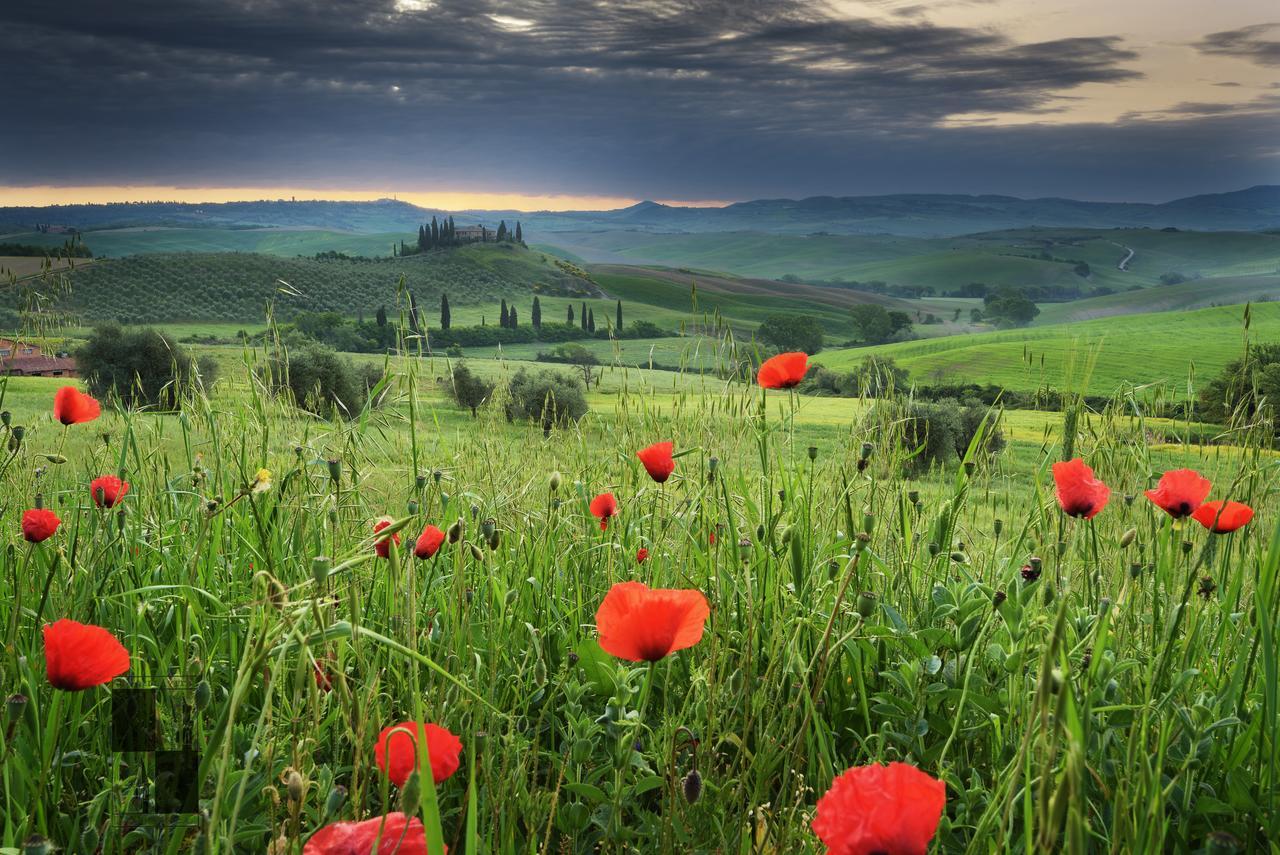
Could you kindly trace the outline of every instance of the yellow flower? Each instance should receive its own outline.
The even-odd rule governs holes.
[[[250,487],[251,492],[255,494],[260,494],[268,491],[271,487],[271,471],[265,468],[262,468],[258,470]]]

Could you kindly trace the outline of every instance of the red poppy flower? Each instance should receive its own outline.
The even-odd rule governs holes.
[[[765,361],[758,370],[757,378],[759,385],[767,389],[783,389],[795,387],[803,380],[808,370],[808,355],[802,352],[790,352],[777,355]]]
[[[641,582],[621,582],[613,585],[598,608],[596,620],[601,648],[612,655],[634,662],[659,660],[673,652],[693,646],[701,639],[710,610],[706,598],[698,590],[666,589],[651,589]]]
[[[1249,505],[1232,501],[1214,501],[1202,504],[1193,514],[1194,519],[1213,533],[1227,533],[1237,530],[1250,522],[1255,514]]]
[[[1180,469],[1164,472],[1155,490],[1148,490],[1144,493],[1151,501],[1177,520],[1191,515],[1206,499],[1211,489],[1211,482],[1194,470]]]
[[[61,522],[55,513],[48,509],[39,508],[25,511],[21,520],[21,528],[24,539],[32,543],[39,543],[51,537],[57,530]]]
[[[130,657],[128,651],[109,631],[99,626],[83,624],[67,619],[62,619],[43,627],[47,679],[54,688],[71,691],[79,691],[107,683],[130,669]]]
[[[415,722],[403,722],[383,729],[375,746],[375,756],[378,767],[384,771],[395,785],[401,788],[418,764],[415,748],[418,731]],[[448,730],[435,724],[427,723],[422,726],[425,733],[434,783],[440,784],[456,772],[459,767],[459,756],[462,746],[460,740]]]
[[[649,549],[642,547],[637,550],[636,557],[637,563],[644,563],[649,556]]]
[[[382,558],[389,558],[391,542],[394,542],[397,546],[401,543],[401,539],[397,531],[389,537],[384,537],[377,540],[374,545],[375,553]],[[373,526],[373,531],[375,534],[390,526],[393,521],[389,518],[384,517],[375,522]]]
[[[396,812],[360,822],[339,822],[323,827],[308,840],[303,849],[303,855],[394,855],[428,855],[425,829],[420,819]],[[447,846],[442,855],[447,855]],[[375,840],[378,845],[374,851]]]
[[[415,556],[421,559],[428,559],[434,556],[438,551],[446,538],[446,534],[436,526],[428,524],[416,541],[414,552]]]
[[[73,386],[64,386],[57,391],[54,399],[53,412],[54,418],[64,425],[69,425],[93,421],[99,417],[101,410],[99,402],[90,396],[81,392]]]
[[[1092,469],[1078,457],[1070,461],[1054,463],[1052,468],[1056,486],[1056,493],[1058,502],[1063,511],[1070,516],[1092,519],[1106,506],[1111,491],[1105,484],[1096,478]]]
[[[876,852],[891,855],[925,855],[939,823],[946,801],[945,784],[908,764],[895,762],[885,766],[877,764],[850,768],[835,780],[829,790],[818,802],[812,828],[828,849],[826,855],[871,855]]]
[[[313,674],[317,688],[321,691],[328,692],[332,690],[333,684],[333,669],[334,657],[330,652],[316,658],[313,669]]]
[[[602,493],[594,498],[590,504],[590,511],[592,515],[600,519],[600,526],[601,530],[607,529],[609,519],[618,513],[618,502],[612,493]]]
[[[674,471],[675,465],[673,458],[673,442],[665,441],[653,444],[637,452],[636,454],[653,480],[658,483],[664,483]]]
[[[128,493],[130,484],[113,475],[105,475],[91,481],[90,490],[92,498],[96,506],[100,508],[111,508]]]

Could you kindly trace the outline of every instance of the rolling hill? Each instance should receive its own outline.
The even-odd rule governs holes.
[[[495,303],[501,298],[539,294],[580,297],[598,296],[601,290],[568,264],[512,244],[489,244],[402,258],[358,261],[287,258],[248,253],[194,253],[142,255],[97,261],[70,274],[72,288],[67,307],[88,320],[117,319],[131,323],[188,322],[261,322],[268,301],[274,301],[278,315],[286,318],[298,310],[373,314],[379,306],[395,306],[400,278],[425,310],[431,311],[445,291],[458,306]]]
[[[1161,384],[1176,397],[1183,397],[1189,383],[1206,381],[1243,352],[1243,305],[1194,310],[1136,314],[1005,331],[973,334],[871,347],[824,351],[815,358],[818,363],[834,370],[847,370],[870,354],[892,358],[909,372],[912,381],[920,384],[989,383],[1017,390],[1033,390],[1043,385],[1098,395],[1111,395],[1124,383],[1136,385]],[[1280,302],[1251,306],[1250,339],[1256,342],[1280,341]]]
[[[459,219],[495,226],[499,219],[522,219],[527,237],[543,241],[549,233],[566,231],[621,230],[676,232],[752,231],[769,233],[804,234],[820,231],[842,234],[892,234],[914,236],[943,236],[1030,226],[1112,228],[1174,227],[1203,230],[1257,230],[1280,227],[1280,186],[1258,186],[1238,191],[1189,197],[1164,203],[1095,202],[1055,198],[1025,199],[999,195],[907,194],[877,196],[833,196],[745,201],[717,208],[672,206],[647,201],[622,209],[603,211],[531,212],[480,210],[453,212]],[[389,198],[370,202],[269,200],[210,204],[161,202],[0,208],[0,231],[28,231],[37,223],[64,225],[84,230],[143,226],[320,228],[344,231],[379,232],[409,231],[438,212]]]

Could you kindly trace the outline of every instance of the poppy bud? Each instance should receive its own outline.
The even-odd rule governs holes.
[[[756,540],[763,540],[765,536],[765,528],[763,524],[758,524],[756,531]]]
[[[12,427],[10,432],[9,449],[16,452],[20,447],[25,433],[25,428],[19,425]]]
[[[412,516],[417,514],[418,510],[418,505],[417,501],[412,499],[407,502],[407,506],[406,506],[408,515]]]
[[[401,812],[407,816],[412,816],[417,812],[421,795],[421,781],[419,771],[415,768],[409,775],[401,789],[399,808]]]
[[[14,694],[9,696],[6,702],[6,711],[9,723],[14,723],[18,721],[23,714],[28,703],[28,699],[26,695],[20,694]]]
[[[1056,544],[1055,549],[1057,557],[1061,558],[1064,554],[1066,550],[1067,545],[1065,541],[1058,541]]]
[[[10,411],[6,410],[0,412],[0,422],[6,427],[10,427],[12,416]]]
[[[202,680],[197,683],[194,693],[194,708],[199,711],[207,707],[211,699],[211,686],[206,680]]]
[[[994,534],[998,537],[1002,533],[1004,522],[1001,518],[996,518],[993,522],[993,528]]]
[[[683,792],[685,799],[688,804],[695,804],[700,798],[702,791],[702,777],[697,769],[693,769],[687,774],[683,780],[682,785]]]
[[[549,487],[552,492],[557,492],[562,484],[563,477],[559,471],[552,471],[549,481]]]
[[[778,533],[778,538],[781,543],[785,545],[790,543],[793,529],[791,525],[784,525]]]
[[[117,529],[120,533],[124,531],[126,523],[126,510],[124,507],[120,507],[116,514]]]
[[[808,456],[811,461],[815,461],[817,457],[818,453],[818,448],[815,446],[809,446],[807,450],[808,452]]]
[[[477,545],[473,544],[468,544],[470,548],[471,554],[474,560],[482,562],[484,557],[483,553]]]
[[[1124,532],[1119,541],[1119,546],[1123,549],[1131,545],[1137,537],[1137,528],[1130,528]]]
[[[67,461],[66,457],[60,454],[44,454],[43,457],[52,464],[59,465],[64,463]]]
[[[1131,578],[1136,579],[1142,575],[1143,566],[1141,562],[1131,562],[1129,569],[1129,571]]]
[[[781,502],[785,503],[787,495],[786,489],[779,489],[777,492],[778,497]]]
[[[327,460],[328,471],[330,479],[336,484],[340,482],[342,470],[341,460],[338,458],[331,458]]]
[[[940,545],[934,541],[930,541],[928,545],[928,550],[931,557],[936,557],[939,553],[941,549]]]
[[[865,460],[869,459],[873,451],[873,444],[869,442],[863,442],[861,446],[860,459],[865,461]]]
[[[997,590],[993,596],[993,607],[997,608],[1005,602],[1007,598],[1006,592],[1002,590]]]
[[[300,773],[295,769],[292,768],[286,771],[285,780],[287,797],[291,803],[297,803],[301,802],[304,792],[304,780]]]
[[[488,544],[491,550],[496,551],[500,544],[500,531],[496,529],[489,535]]]
[[[22,844],[22,855],[51,855],[56,851],[57,847],[50,841],[44,837],[38,834],[33,834],[24,840]]]
[[[964,552],[958,551],[950,552],[950,560],[955,563],[962,564],[967,563],[967,556]]]
[[[875,593],[867,591],[862,591],[858,596],[856,602],[856,609],[859,615],[865,619],[871,617],[875,610],[877,602],[877,598]]]
[[[481,532],[483,537],[487,539],[492,537],[496,529],[496,520],[491,517],[485,519],[481,524]]]
[[[447,537],[450,544],[456,544],[461,538],[463,527],[463,521],[460,517],[456,522],[449,527],[447,531]]]
[[[327,579],[331,568],[331,560],[325,556],[317,556],[312,559],[311,567],[313,578],[317,586],[322,586]]]
[[[1183,541],[1181,544],[1181,550],[1184,555],[1188,554],[1192,551],[1193,547],[1193,543],[1189,541]]]
[[[450,494],[445,491],[441,491],[440,496],[442,507],[447,506],[450,500]]]
[[[575,667],[578,662],[580,657],[576,652],[570,651],[567,657],[567,663],[569,667]]]
[[[340,784],[336,784],[330,791],[327,797],[324,812],[325,819],[335,816],[340,812],[348,794],[347,788]]]

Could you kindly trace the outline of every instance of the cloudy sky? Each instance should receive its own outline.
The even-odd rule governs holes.
[[[0,204],[163,198],[209,200],[297,195],[357,198],[390,195],[450,207],[603,207],[645,198],[691,202],[904,192],[950,192],[1154,201],[1280,181],[1280,14],[1275,0],[830,0],[167,0],[19,2],[0,3],[0,116]]]

